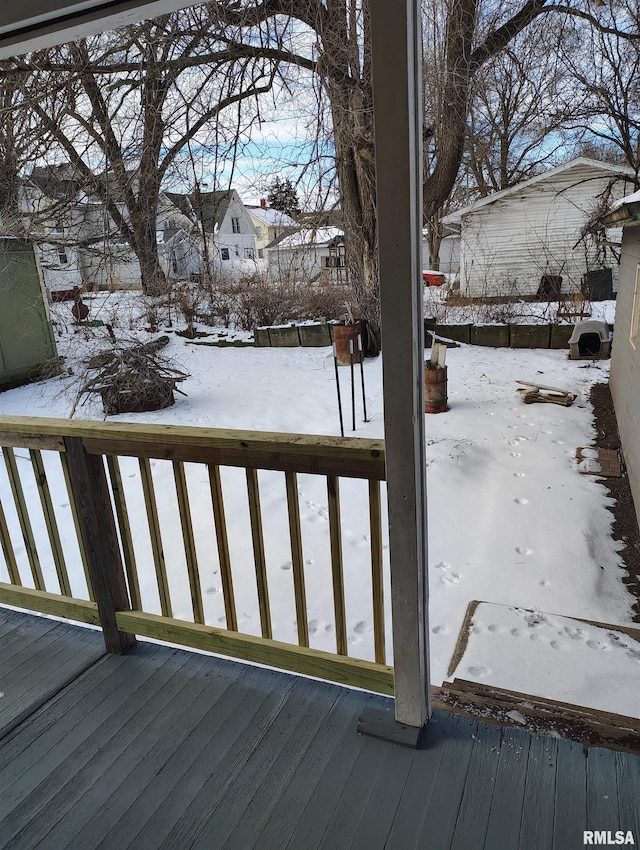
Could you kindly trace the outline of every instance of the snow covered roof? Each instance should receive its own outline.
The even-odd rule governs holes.
[[[299,226],[297,222],[284,212],[271,208],[264,208],[260,206],[244,205],[251,216],[255,217],[264,225],[273,227],[296,228]]]
[[[636,225],[640,223],[640,191],[637,191],[615,202],[609,212],[602,216],[599,223],[603,224],[608,227]]]
[[[325,228],[311,229],[302,229],[279,240],[278,243],[278,248],[283,249],[292,249],[304,246],[327,247],[333,242],[344,238],[344,233],[340,228],[330,227]]]
[[[584,168],[589,168],[612,176],[617,175],[621,177],[632,177],[634,174],[633,170],[627,167],[614,165],[584,157],[579,157],[565,164],[557,166],[518,184],[491,194],[467,206],[449,214],[442,219],[443,224],[451,225],[460,223],[463,216],[471,212],[494,203],[499,200],[519,193],[523,190],[544,182],[551,181],[556,177],[569,171]]]

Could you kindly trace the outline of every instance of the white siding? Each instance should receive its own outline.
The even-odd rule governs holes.
[[[215,237],[215,241],[218,249],[227,248],[230,253],[230,258],[234,260],[248,259],[246,251],[252,252],[253,259],[257,256],[256,247],[256,233],[255,228],[246,209],[234,191],[225,216]],[[234,232],[233,225],[233,218],[239,222],[239,232]]]
[[[631,321],[636,274],[640,263],[640,226],[625,227],[624,232],[616,310],[615,327],[610,378],[610,386],[615,408],[625,461],[638,518],[640,523],[640,395],[638,388],[640,381],[640,344],[635,349],[630,340]]]
[[[615,259],[610,249],[598,249],[592,237],[581,238],[581,231],[596,207],[598,195],[605,190],[611,178],[586,167],[577,167],[529,187],[523,186],[522,191],[471,211],[463,217],[461,248],[461,289],[474,296],[536,294],[542,275],[562,275],[562,291],[579,291],[583,274],[588,270],[609,267],[614,269],[614,289],[617,280]],[[615,198],[625,195],[625,184],[620,180],[613,189]]]

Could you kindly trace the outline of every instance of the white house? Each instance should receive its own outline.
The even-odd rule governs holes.
[[[333,227],[314,229],[303,229],[275,240],[267,249],[268,257],[268,270],[271,277],[278,280],[313,281],[323,278],[336,283],[347,282],[348,270],[346,264],[344,246],[344,234],[341,229]]]
[[[640,394],[638,390],[640,373],[640,191],[620,201],[610,213],[603,218],[603,224],[608,227],[623,227],[616,311],[614,341],[611,360],[610,385],[625,462],[639,522],[640,518],[640,441],[638,437],[640,426]]]
[[[442,274],[458,275],[460,268],[460,236],[458,232],[450,229],[446,229],[440,245],[439,254],[439,264],[438,269]],[[422,269],[426,270],[431,268],[428,237],[426,229],[423,231],[421,248],[422,262]]]
[[[260,206],[244,205],[256,230],[256,248],[258,257],[262,258],[266,256],[265,248],[280,237],[291,233],[299,228],[299,224],[284,212],[266,206],[266,201],[261,200]]]
[[[34,168],[30,176],[20,182],[19,203],[22,216],[21,229],[35,244],[46,290],[52,299],[62,297],[80,288],[82,284],[81,260],[78,248],[78,240],[86,233],[84,212],[82,204],[82,192],[78,181],[74,179],[71,166],[59,166]]]
[[[562,292],[578,292],[582,287],[585,275],[610,269],[614,290],[617,280],[617,258],[606,242],[614,238],[611,233],[605,242],[598,242],[589,230],[589,222],[611,202],[623,197],[632,185],[632,170],[585,158],[578,158],[510,188],[497,192],[443,218],[444,226],[460,226],[460,290],[470,296],[520,295],[536,294],[544,277],[562,277]]]

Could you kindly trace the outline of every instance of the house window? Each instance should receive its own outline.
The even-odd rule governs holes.
[[[262,249],[258,249],[258,256],[261,260],[262,259],[264,258],[264,250]]]
[[[240,246],[236,245],[234,247],[234,252],[236,257],[240,257],[240,252],[239,247]]]
[[[59,247],[58,249],[58,253],[59,263],[62,264],[68,264],[68,259],[66,251],[63,247]]]
[[[227,247],[222,247],[220,251],[221,259],[224,260],[229,260],[230,258],[229,248]]]
[[[245,248],[244,251],[244,255],[245,259],[254,259],[254,249],[252,248]]]
[[[56,220],[54,226],[54,232],[58,234],[64,234],[64,227],[61,220]]]
[[[640,265],[637,266],[632,313],[631,319],[630,338],[631,343],[635,349],[637,344],[639,326],[640,322]]]
[[[240,229],[240,218],[238,217],[232,217],[231,221],[232,223],[232,231],[234,234],[238,234],[241,232]]]

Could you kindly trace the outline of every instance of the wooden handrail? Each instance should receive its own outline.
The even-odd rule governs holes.
[[[47,418],[1,416],[0,421],[0,445],[65,451],[61,438],[81,438],[87,453],[152,458],[230,466],[298,472],[375,480],[385,480],[385,458],[384,441],[367,439],[238,430],[230,430],[185,426],[74,420]]]
[[[0,584],[0,601],[102,626],[107,651],[125,652],[141,634],[388,693],[393,691],[393,671],[385,665],[380,481],[385,479],[384,441],[293,434],[156,425],[0,416],[0,444],[17,519],[11,534],[0,499],[0,542],[11,584]],[[371,583],[374,631],[374,663],[349,658],[339,486],[341,476],[368,481],[371,543]],[[336,640],[335,652],[323,652],[310,646],[302,524],[300,514],[298,473],[319,475],[326,479],[331,578]],[[298,646],[273,640],[268,568],[259,485],[262,470],[284,471]],[[239,633],[220,467],[245,468],[261,637]],[[171,527],[161,528],[153,460],[172,460],[177,512],[183,547],[194,622],[182,621],[174,616],[163,542]],[[60,466],[87,584],[89,601],[74,599],[45,466]],[[14,448],[27,448],[47,532],[51,556],[60,593],[51,593],[42,572]],[[202,550],[202,568],[195,539],[210,523],[209,535],[215,529],[224,612],[225,631],[206,624],[200,572],[213,566]],[[210,520],[200,511],[200,529],[193,528],[186,463],[206,465],[211,499]],[[161,615],[145,612],[137,563],[141,536],[150,548]],[[133,491],[124,487],[120,464],[123,457],[137,458],[141,490],[147,520],[133,529],[128,517]],[[21,587],[21,576],[11,539],[19,524],[35,589]],[[179,599],[178,572],[170,575]],[[41,455],[41,451],[58,453],[59,458]]]

